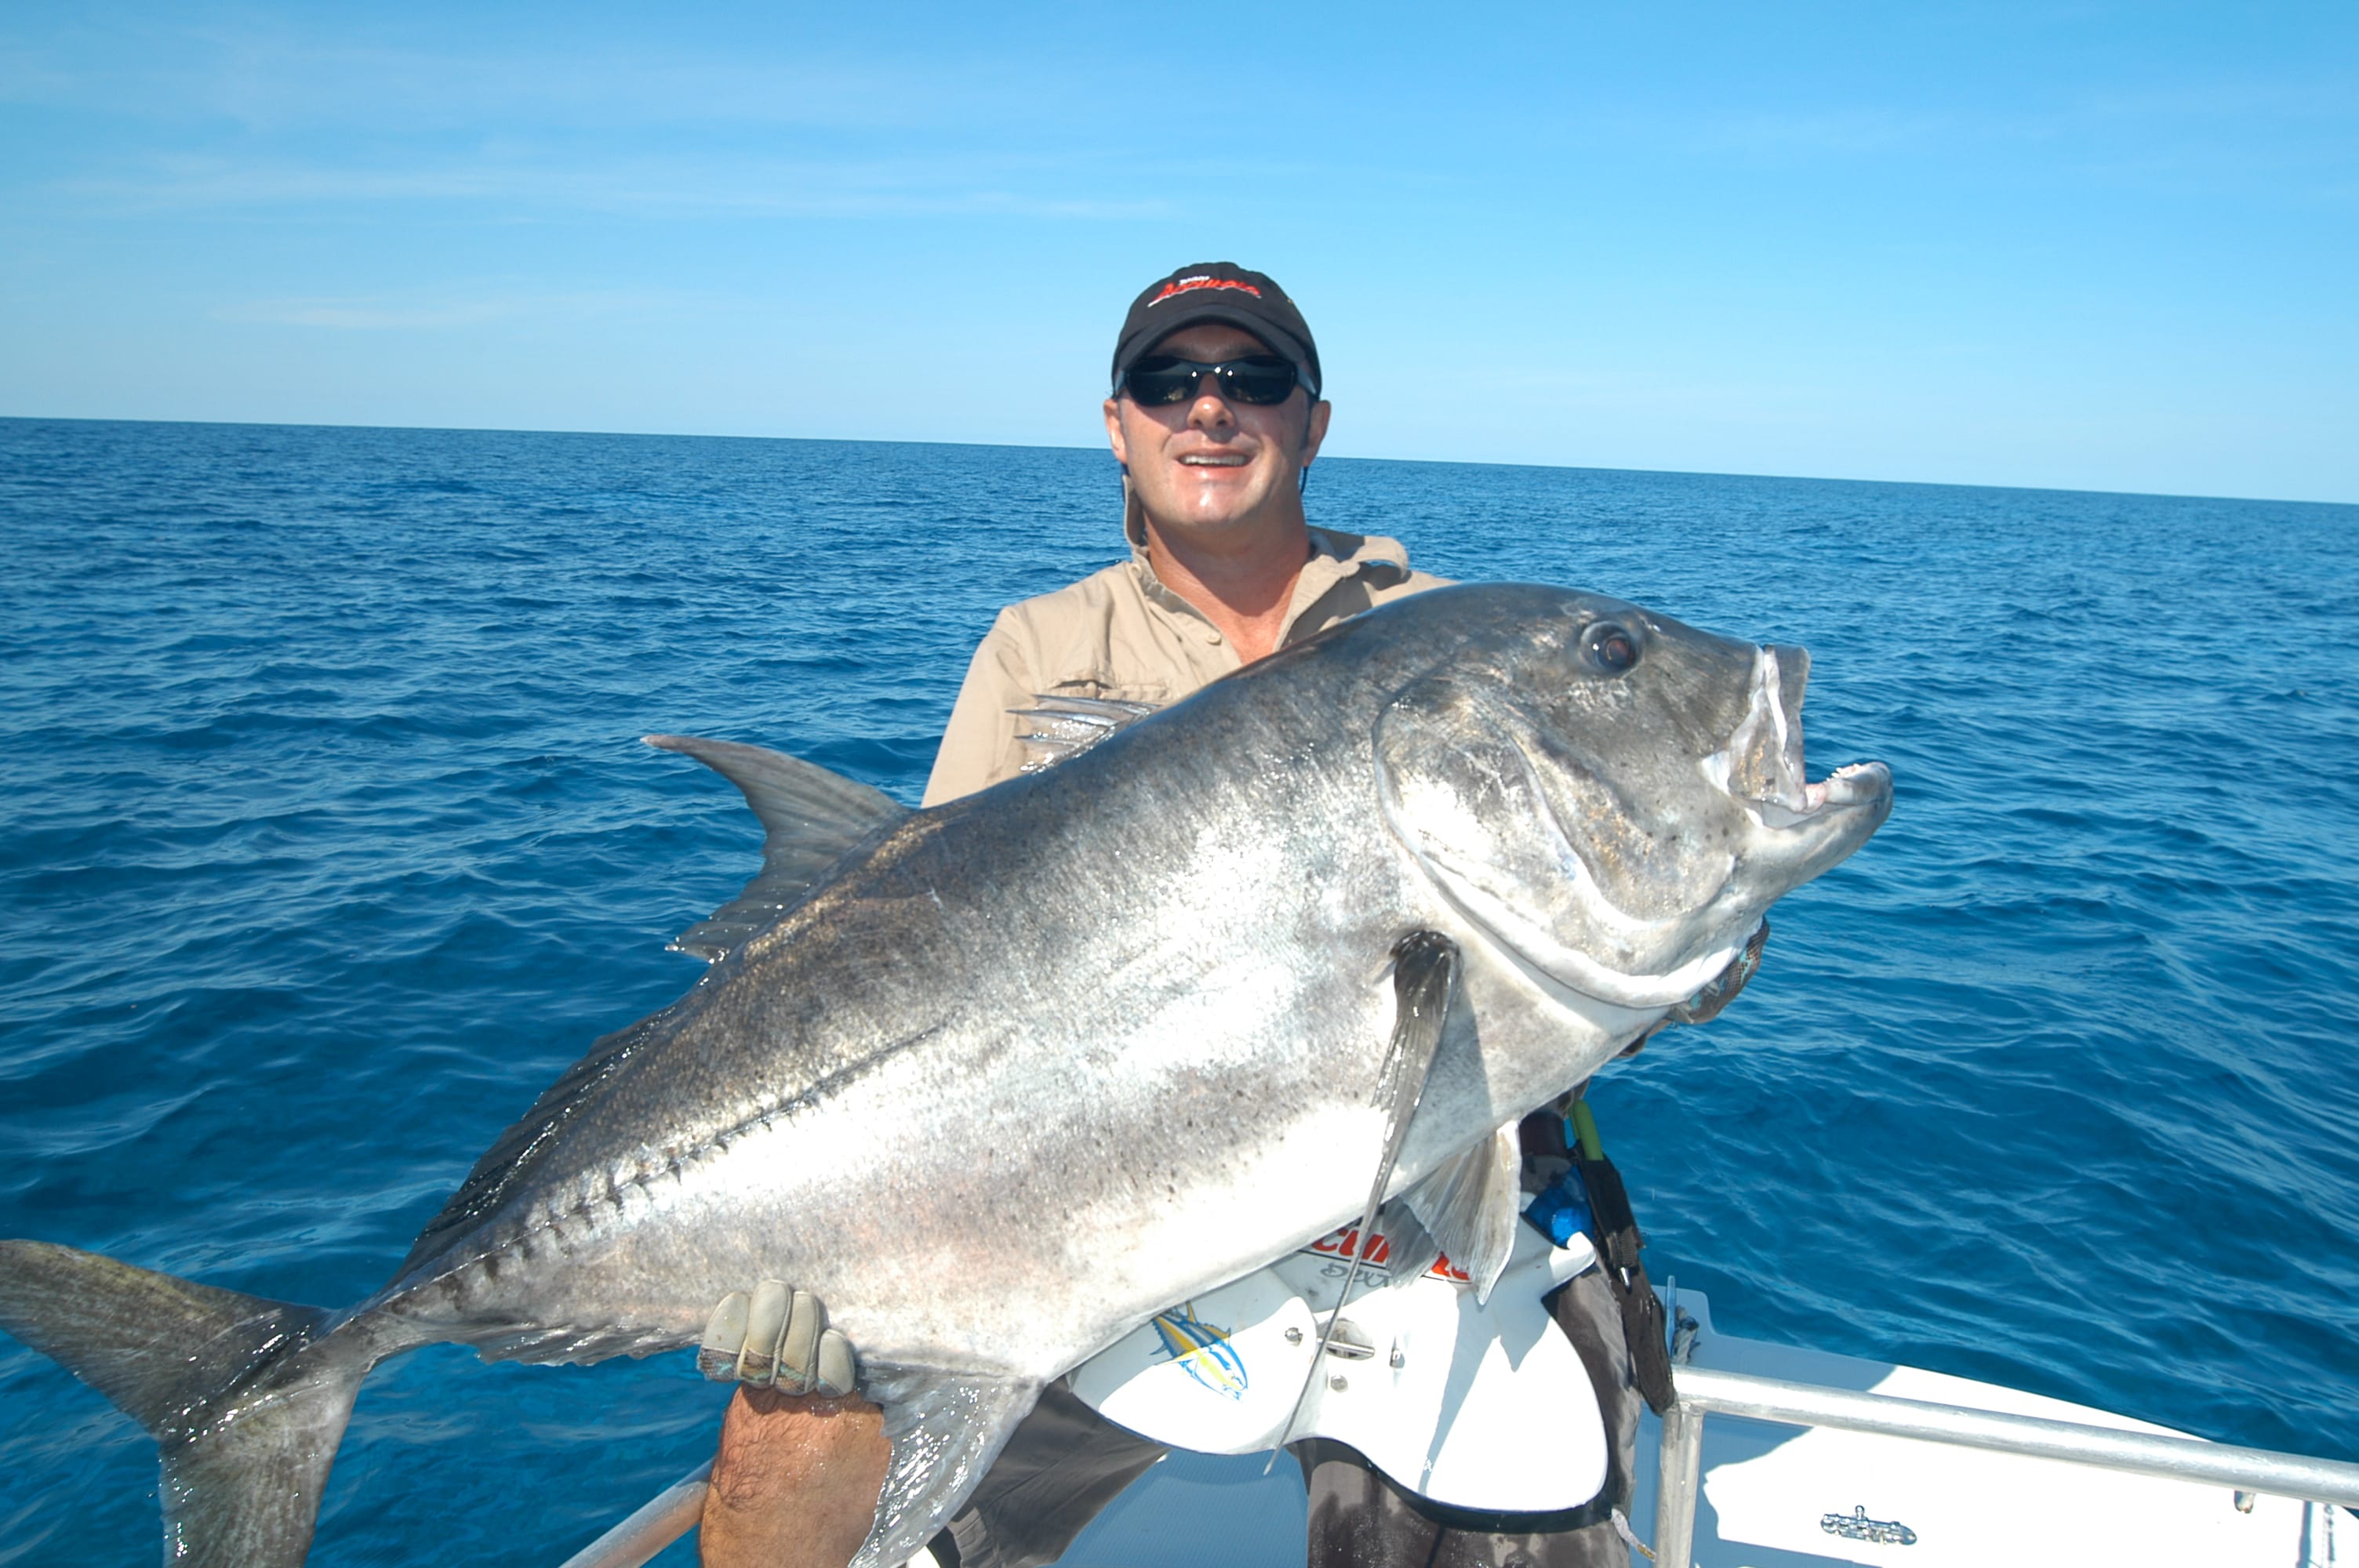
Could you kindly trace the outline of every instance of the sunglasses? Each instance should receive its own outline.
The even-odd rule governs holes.
[[[1213,364],[1158,355],[1141,359],[1125,373],[1120,388],[1140,406],[1170,406],[1197,397],[1204,375],[1212,376],[1223,397],[1243,404],[1266,406],[1284,403],[1302,379],[1294,363],[1276,355],[1259,355]]]

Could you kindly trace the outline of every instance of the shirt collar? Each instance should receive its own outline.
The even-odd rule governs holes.
[[[1397,540],[1379,535],[1361,535],[1311,525],[1308,529],[1311,553],[1297,580],[1279,645],[1293,642],[1298,620],[1338,585],[1374,565],[1386,564],[1406,571],[1409,565],[1408,551]],[[1201,611],[1162,583],[1151,566],[1142,532],[1125,528],[1132,535],[1131,572],[1147,600],[1171,614],[1184,617],[1209,630],[1211,623]]]

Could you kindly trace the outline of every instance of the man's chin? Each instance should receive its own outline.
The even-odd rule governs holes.
[[[1195,480],[1170,487],[1163,498],[1147,498],[1147,514],[1168,526],[1192,531],[1225,531],[1264,524],[1284,525],[1285,510],[1270,504],[1274,493],[1265,476],[1248,471],[1234,479]]]
[[[1149,511],[1149,523],[1168,537],[1203,540],[1250,535],[1265,529],[1285,527],[1285,520],[1264,509],[1184,509],[1178,514],[1160,517]]]

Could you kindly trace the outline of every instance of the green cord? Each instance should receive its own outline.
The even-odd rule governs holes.
[[[1593,1162],[1604,1159],[1596,1123],[1585,1099],[1574,1100],[1568,1120],[1584,1159]]]

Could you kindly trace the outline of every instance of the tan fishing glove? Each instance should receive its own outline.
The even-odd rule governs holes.
[[[843,1396],[857,1390],[856,1360],[847,1337],[827,1325],[826,1309],[816,1295],[773,1280],[762,1280],[751,1294],[734,1291],[721,1299],[710,1319],[698,1352],[698,1369],[710,1379],[776,1389],[785,1393]]]

